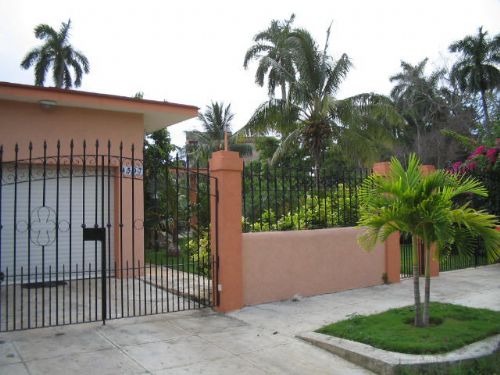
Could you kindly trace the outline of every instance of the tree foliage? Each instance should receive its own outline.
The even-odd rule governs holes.
[[[426,163],[443,167],[449,161],[461,156],[467,147],[460,140],[471,135],[475,128],[475,112],[467,97],[450,87],[447,72],[443,69],[438,69],[426,74],[428,59],[424,59],[415,65],[401,61],[401,72],[389,77],[394,86],[391,92],[391,96],[398,109],[405,119],[407,125],[398,135],[400,142],[395,153],[401,156],[414,152]]]
[[[66,23],[62,23],[58,32],[50,26],[46,24],[41,24],[35,27],[34,32],[36,38],[44,41],[44,44],[29,51],[21,62],[21,67],[28,70],[33,64],[35,68],[35,86],[43,86],[45,82],[47,72],[52,66],[52,76],[55,87],[68,89],[74,86],[80,88],[82,81],[83,73],[89,73],[90,67],[87,57],[77,50],[69,43],[71,20]],[[71,72],[72,69],[74,73],[74,80]]]
[[[273,162],[280,160],[294,149],[304,149],[310,156],[317,167],[321,164],[327,151],[333,148],[341,148],[347,157],[354,158],[359,165],[367,165],[379,159],[381,155],[390,150],[394,140],[394,129],[404,124],[389,98],[372,93],[359,95],[339,100],[335,96],[351,67],[351,61],[345,53],[338,59],[334,59],[329,53],[330,28],[328,28],[325,45],[321,49],[306,29],[290,29],[290,23],[281,24],[273,20],[270,26],[283,25],[275,29],[281,48],[280,56],[286,56],[285,62],[274,58],[272,66],[278,79],[272,85],[280,84],[282,89],[289,91],[280,98],[275,98],[272,94],[269,100],[259,106],[252,117],[242,130],[245,134],[256,135],[276,134],[280,136],[281,142],[273,157]]]
[[[226,105],[222,102],[213,102],[206,107],[205,111],[199,114],[198,118],[202,125],[203,131],[192,131],[188,133],[188,143],[186,146],[186,152],[192,165],[198,164],[206,166],[210,157],[213,152],[223,150],[224,148],[224,142],[225,132],[228,132],[228,144],[230,150],[239,152],[242,155],[252,154],[252,149],[247,145],[238,143],[238,136],[230,136],[234,114],[232,113],[230,104]]]
[[[500,33],[492,38],[487,37],[487,33],[481,26],[478,30],[477,35],[469,35],[460,40],[453,43],[448,47],[451,52],[460,54],[458,60],[453,66],[450,76],[453,84],[457,85],[462,91],[480,95],[483,114],[484,126],[487,135],[491,135],[492,131],[491,127],[487,101],[488,101],[488,92],[497,91],[500,85],[500,72],[497,65],[500,64]]]
[[[284,21],[272,20],[270,26],[265,30],[256,34],[253,40],[256,43],[248,49],[245,56],[243,65],[246,70],[251,60],[258,60],[258,66],[255,75],[255,81],[259,86],[263,87],[267,76],[269,97],[274,97],[275,91],[279,85],[281,88],[281,99],[286,101],[287,79],[285,71],[289,74],[293,74],[294,68],[291,52],[290,41],[288,37],[291,31],[291,27],[296,16],[292,14],[289,19]]]

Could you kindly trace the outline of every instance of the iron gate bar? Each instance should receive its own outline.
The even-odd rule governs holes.
[[[111,318],[111,268],[111,220],[110,216],[111,210],[111,195],[110,197],[111,189],[111,183],[110,179],[111,173],[111,143],[108,139],[107,146],[107,222],[106,226],[107,230],[107,245],[106,247],[108,252],[107,257],[108,261],[108,265],[107,269],[109,270],[108,281],[108,295],[109,317]],[[102,175],[103,173],[102,179],[104,184],[104,161],[103,164],[103,168]],[[106,310],[106,317],[108,313]],[[116,295],[116,289],[115,291],[115,297]],[[104,221],[104,214],[103,219]],[[104,228],[104,222],[103,225]],[[116,264],[115,267],[116,270]],[[103,274],[106,275],[106,273]]]
[[[5,279],[4,273],[2,271],[2,256],[1,258],[2,250],[2,229],[3,231],[2,214],[1,216],[3,206],[1,196],[2,198],[3,182],[2,184],[3,178],[3,145],[0,145],[0,275],[2,280],[0,280],[0,293],[1,291],[1,284]],[[2,300],[0,297],[0,323],[2,320]],[[1,325],[0,328],[1,330]]]
[[[72,138],[70,144],[70,157],[69,164],[70,162],[69,173],[69,282],[71,286],[72,279],[72,260],[73,262],[72,253],[72,217],[73,212],[72,208],[73,192],[73,153],[74,143]],[[69,290],[69,323],[72,324],[72,289],[70,286]],[[78,269],[76,269],[76,274],[78,278]],[[78,283],[77,285],[76,293],[78,293]],[[77,316],[74,317],[78,320]]]
[[[212,283],[212,288],[216,288],[216,306],[220,306],[220,301],[219,278],[219,265],[220,265],[218,252],[219,246],[219,235],[218,237],[219,229],[219,219],[218,221],[219,213],[219,198],[218,181],[215,177],[215,187],[216,185],[215,194],[216,203],[215,206],[215,224],[216,228],[215,232],[216,250],[215,248],[216,253],[214,258],[216,263],[214,267],[213,265],[211,269],[215,269],[216,274],[214,279],[216,284]],[[210,287],[209,290],[210,293]]]
[[[19,149],[17,143],[15,146],[15,157],[14,176],[14,180],[15,184],[14,189],[14,216],[13,214],[14,222],[14,229],[13,234],[14,238],[13,245],[14,260],[13,264],[14,272],[13,283],[16,284],[16,266],[17,240],[16,242],[17,236],[17,190],[18,168],[18,151]],[[16,327],[16,291],[14,287],[13,294],[14,328]]]

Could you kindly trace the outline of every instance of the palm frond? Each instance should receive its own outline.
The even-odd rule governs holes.
[[[285,156],[290,154],[291,151],[298,148],[297,146],[299,142],[302,132],[302,128],[298,127],[284,138],[277,148],[271,159],[271,164],[275,164],[281,161]]]

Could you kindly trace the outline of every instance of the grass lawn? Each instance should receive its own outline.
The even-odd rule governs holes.
[[[426,328],[417,328],[413,326],[414,310],[413,306],[393,309],[377,314],[368,316],[356,315],[348,319],[320,328],[317,332],[364,343],[379,348],[391,351],[416,354],[444,353],[485,338],[500,333],[500,312],[483,309],[472,308],[456,305],[432,302],[430,306],[431,326]]]
[[[161,251],[157,252],[153,250],[145,250],[145,262],[148,263],[161,265],[165,265],[178,270],[186,272],[198,274],[198,262],[194,261],[187,255],[180,254],[177,256],[167,255],[165,251]]]

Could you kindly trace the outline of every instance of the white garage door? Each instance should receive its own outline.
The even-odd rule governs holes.
[[[95,175],[95,168],[86,168],[85,178],[81,168],[74,167],[70,178],[69,167],[61,167],[59,179],[56,178],[55,167],[47,167],[47,173],[44,181],[42,166],[34,166],[32,172],[32,181],[29,183],[27,166],[18,168],[18,183],[14,183],[4,176],[1,194],[1,258],[0,271],[9,274],[9,282],[13,281],[12,277],[15,269],[16,283],[42,281],[69,279],[70,272],[72,279],[100,275],[101,267],[101,244],[93,242],[83,242],[83,233],[82,224],[91,227],[111,224],[113,229],[113,179],[106,176]],[[109,236],[108,231],[107,238],[106,264],[114,264],[113,235]]]

